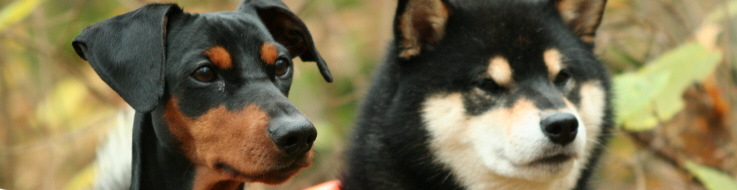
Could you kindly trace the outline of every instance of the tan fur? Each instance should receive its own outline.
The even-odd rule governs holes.
[[[592,35],[582,35],[580,38],[580,40],[586,43],[591,43],[592,45],[595,41],[595,37]]]
[[[501,56],[496,56],[489,61],[488,72],[489,76],[498,84],[502,86],[510,86],[513,81],[513,71],[510,66],[508,60]]]
[[[544,53],[543,57],[549,73],[549,79],[551,80],[555,79],[555,78],[562,68],[563,67],[562,62],[562,54],[556,49],[549,49],[544,52]]]
[[[211,187],[217,185],[228,185],[227,181],[252,182],[257,181],[272,184],[277,184],[287,180],[300,169],[311,165],[313,155],[311,151],[302,157],[292,161],[286,160],[289,156],[279,149],[268,135],[268,114],[258,106],[254,104],[247,105],[238,111],[230,111],[223,105],[209,110],[197,118],[186,117],[180,110],[176,98],[171,98],[167,103],[164,116],[170,131],[178,140],[184,153],[196,166],[195,187]],[[235,174],[217,167],[218,163],[226,164],[239,171]],[[289,167],[295,167],[295,170],[279,171]]]
[[[606,93],[599,82],[586,82],[581,85],[580,90],[581,102],[578,111],[585,126],[587,131],[587,140],[589,144],[597,144],[598,136],[601,132],[604,116],[604,109],[606,106]],[[588,146],[584,156],[588,158],[590,153],[595,146]]]
[[[231,56],[227,50],[221,46],[214,46],[206,51],[206,55],[207,55],[214,65],[221,69],[228,69],[232,68],[232,61]]]
[[[275,62],[278,57],[278,50],[274,44],[268,42],[264,42],[261,48],[260,52],[262,60],[267,64],[271,65],[275,64]]]
[[[420,53],[423,43],[428,43],[433,44],[440,40],[444,34],[444,30],[447,20],[449,12],[446,6],[439,0],[410,0],[407,5],[403,14],[401,15],[398,28],[401,30],[403,39],[400,40],[399,47],[400,48],[399,57],[407,59]]]
[[[466,121],[465,110],[463,106],[463,97],[459,94],[456,93],[445,96],[439,96],[428,99],[423,110],[424,118],[433,118],[428,123],[428,129],[434,136],[432,144],[438,151],[449,150],[454,150],[462,155],[469,154],[463,152],[470,143],[470,139],[466,138],[470,135],[468,127],[447,127],[450,126],[466,126]]]
[[[201,166],[196,166],[196,175],[193,184],[193,190],[211,190],[218,189],[229,190],[233,190],[238,187],[241,182],[229,180],[221,181],[225,178],[228,178],[228,176],[222,173],[216,171],[210,168],[205,167]]]

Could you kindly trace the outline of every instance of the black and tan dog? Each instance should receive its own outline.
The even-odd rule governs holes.
[[[131,189],[234,189],[245,182],[260,182],[274,185],[286,181],[302,168],[307,167],[312,163],[312,144],[318,134],[312,124],[287,99],[293,75],[292,58],[299,56],[302,60],[316,62],[325,79],[330,82],[331,76],[324,61],[315,49],[311,36],[305,25],[280,0],[245,0],[236,11],[199,14],[185,13],[175,4],[153,4],[90,26],[74,39],[73,45],[78,54],[89,62],[102,79],[136,110],[133,138],[133,168]]]
[[[422,189],[485,189],[546,190],[585,189],[612,124],[608,73],[592,52],[594,34],[603,13],[606,0],[399,0],[394,23],[394,39],[386,62],[379,69],[363,105],[348,153],[348,171],[341,180],[345,189]]]

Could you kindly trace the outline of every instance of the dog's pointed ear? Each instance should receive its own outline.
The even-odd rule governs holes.
[[[164,92],[164,78],[166,30],[168,15],[183,12],[177,5],[169,4],[154,4],[148,5],[128,13],[111,18],[85,28],[72,42],[75,51],[82,58],[87,60],[100,77],[128,103],[136,110],[140,112],[149,112],[157,106]]]
[[[398,54],[399,58],[408,59],[416,55],[420,54],[423,49],[431,48],[439,42],[443,37],[445,31],[445,27],[449,14],[449,9],[445,0],[399,0],[397,8],[394,23],[394,30]]]
[[[239,6],[238,11],[257,15],[273,37],[277,42],[285,46],[293,57],[299,56],[302,61],[315,61],[322,75],[327,82],[332,82],[333,79],[325,61],[320,55],[315,47],[313,40],[309,31],[304,23],[292,12],[288,8],[284,3],[279,0],[246,0]]]
[[[590,45],[593,45],[595,33],[601,21],[605,6],[607,0],[556,0],[555,5],[562,19],[582,41]]]

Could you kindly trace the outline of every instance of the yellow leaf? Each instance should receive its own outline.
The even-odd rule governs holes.
[[[92,184],[94,183],[95,177],[95,163],[91,163],[93,164],[90,164],[80,171],[78,171],[66,186],[64,189],[69,190],[81,190],[92,189]]]
[[[85,85],[85,84],[78,80],[73,78],[67,78],[56,83],[54,89],[47,96],[43,103],[39,105],[37,116],[39,117],[39,120],[48,126],[56,129],[60,127],[72,128],[69,125],[72,120],[83,110],[83,106],[87,104],[89,100],[89,91]]]
[[[4,30],[9,26],[18,22],[28,16],[32,11],[34,9],[41,3],[41,0],[16,0],[3,8],[0,12],[0,31]]]

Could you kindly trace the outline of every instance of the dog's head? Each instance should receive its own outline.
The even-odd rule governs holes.
[[[227,180],[276,184],[286,181],[300,169],[309,166],[312,161],[312,143],[317,135],[314,126],[287,99],[294,71],[291,58],[300,57],[303,61],[316,61],[326,81],[332,80],[326,65],[315,48],[309,32],[304,24],[278,0],[247,0],[234,12],[225,12],[198,14],[184,13],[177,5],[169,4],[148,5],[139,9],[101,22],[87,28],[74,40],[73,45],[79,56],[89,61],[97,73],[127,102],[139,112],[152,114],[156,136],[164,145],[180,151],[196,165],[199,173],[211,173],[218,180]]]
[[[608,84],[606,71],[592,52],[593,35],[603,12],[605,0],[520,0],[476,1],[458,0],[400,0],[395,21],[396,54],[401,74],[399,90],[410,97],[421,94],[420,113],[430,140],[431,150],[440,163],[450,168],[463,184],[473,187],[475,182],[488,181],[493,177],[512,180],[545,182],[565,177],[569,188],[577,178],[599,138],[608,112]]]

